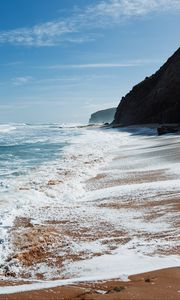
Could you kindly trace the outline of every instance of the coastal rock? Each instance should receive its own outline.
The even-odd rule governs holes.
[[[108,108],[110,109],[101,110],[96,112],[91,115],[89,122],[90,124],[105,123],[111,123],[113,121],[116,110],[116,108]]]
[[[140,83],[133,88],[125,97],[123,97],[117,109],[114,120],[112,124],[115,126],[121,125],[123,126],[139,124],[158,123],[162,124],[169,123],[180,123],[180,47],[154,75],[145,78],[145,80]]]
[[[180,131],[180,126],[174,125],[164,125],[157,128],[158,135],[161,135],[171,133],[175,133]]]

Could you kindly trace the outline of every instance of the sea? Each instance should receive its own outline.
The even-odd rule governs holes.
[[[104,155],[112,146],[118,144],[114,135],[109,136],[105,131],[93,130],[88,130],[77,124],[18,124],[12,123],[10,124],[1,124],[0,127],[0,260],[2,264],[6,261],[12,249],[9,240],[9,232],[15,221],[18,217],[22,217],[30,213],[30,209],[47,205],[55,206],[61,203],[69,205],[82,198],[85,193],[83,182],[97,173],[98,168],[106,163],[111,158]],[[34,221],[36,225],[42,216],[38,216]],[[111,138],[112,143],[109,143]]]
[[[18,124],[2,124],[0,127],[0,173],[1,187],[8,187],[8,181],[13,178],[28,174],[33,169],[50,161],[54,161],[59,158],[64,147],[67,146],[70,141],[71,137],[77,136],[80,133],[76,130],[68,129],[57,124],[42,125]]]
[[[46,280],[68,278],[75,278],[80,281],[84,279],[92,279],[123,278],[123,274],[134,274],[134,270],[142,272],[162,267],[176,266],[179,262],[179,255],[160,255],[157,251],[177,247],[177,239],[178,229],[173,223],[179,212],[172,210],[166,213],[167,205],[163,206],[163,213],[158,211],[158,206],[154,208],[158,213],[155,219],[147,218],[148,213],[153,213],[152,208],[146,208],[146,202],[154,200],[168,202],[171,197],[176,200],[180,194],[180,155],[179,151],[180,139],[178,135],[157,136],[155,128],[105,129],[86,127],[81,124],[20,124],[0,124],[0,279],[4,276],[7,265],[17,279],[28,271],[29,280],[37,281],[37,273],[41,273]],[[68,234],[61,233],[61,238],[51,245],[50,251],[56,255],[69,258],[69,253],[75,256],[80,254],[84,255],[82,260],[75,262],[67,260],[62,269],[55,264],[50,267],[45,261],[31,266],[21,265],[11,255],[23,249],[23,242],[20,234],[26,239],[26,233],[29,229],[24,226],[13,229],[18,219],[23,223],[23,219],[30,220],[32,228],[44,228],[48,224],[59,224],[61,230],[67,223]],[[121,237],[117,232],[125,232],[128,238],[125,244],[114,244],[118,237],[121,241]],[[119,205],[117,210],[113,208],[113,200]],[[50,281],[49,286],[62,283]],[[77,235],[82,229],[82,237]],[[94,177],[95,186],[91,185]],[[17,234],[13,240],[13,232]],[[164,237],[165,231],[169,239]],[[148,236],[156,236],[148,240]],[[89,240],[88,234],[93,234]],[[140,180],[136,181],[137,175]]]

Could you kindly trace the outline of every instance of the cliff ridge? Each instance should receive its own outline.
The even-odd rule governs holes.
[[[151,76],[146,78],[141,82],[135,86],[133,88],[125,97],[123,97],[117,109],[113,123],[115,125],[121,125],[123,126],[140,124],[157,123],[163,124],[164,123],[180,123],[180,47],[157,72]]]

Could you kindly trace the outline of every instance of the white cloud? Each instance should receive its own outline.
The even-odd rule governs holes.
[[[21,77],[17,77],[12,79],[13,86],[14,85],[19,86],[24,85],[32,81],[32,77],[30,76],[25,76]]]
[[[94,28],[105,27],[105,28],[121,22],[124,18],[137,17],[143,16],[153,12],[174,11],[180,11],[180,0],[103,0],[94,5],[87,6],[83,9],[79,9],[73,12],[71,16],[67,17],[63,20],[54,20],[33,26],[29,28],[21,28],[5,31],[0,31],[0,42],[1,44],[5,43],[30,46],[52,46],[63,42],[80,43],[93,39],[92,34],[84,35],[83,33],[86,29],[90,30]]]
[[[134,16],[144,15],[150,13],[154,11],[160,11],[175,10],[180,9],[180,1],[178,0],[111,0],[107,1],[103,1],[98,4],[94,6],[89,7],[90,12],[103,17],[107,16],[117,21],[120,19],[118,18],[125,16],[125,17]]]
[[[83,69],[100,68],[116,68],[131,67],[136,66],[139,64],[135,62],[131,62],[129,63],[104,63],[86,64],[80,64],[62,65],[54,65],[45,67],[45,68],[52,69],[73,69],[71,68],[78,69]]]
[[[143,65],[148,64],[157,63],[162,62],[158,60],[142,59],[143,60],[139,59],[135,60],[131,60],[126,62],[116,63],[98,63],[84,64],[80,64],[58,65],[60,64],[47,66],[40,67],[36,67],[36,68],[49,69],[92,69],[117,68],[121,68],[134,67]]]
[[[59,37],[64,34],[70,33],[72,30],[65,22],[55,21],[51,21],[53,22],[48,22],[43,24],[37,25],[31,28],[21,28],[2,32],[1,30],[0,35],[0,43],[5,43],[7,42],[11,44],[20,44],[30,46],[50,46],[54,45],[55,39],[55,37],[59,36]]]

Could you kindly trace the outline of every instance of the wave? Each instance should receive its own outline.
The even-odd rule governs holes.
[[[68,219],[70,229],[78,231],[87,228],[89,233],[96,228],[103,230],[103,234],[112,227],[115,231],[121,228],[129,233],[141,229],[148,234],[161,232],[168,228],[168,221],[162,218],[159,222],[149,223],[141,217],[141,212],[127,208],[116,211],[105,207],[109,198],[111,202],[119,198],[120,203],[124,205],[130,201],[134,202],[140,199],[146,201],[156,196],[159,200],[172,196],[174,192],[179,192],[179,179],[159,181],[136,184],[119,184],[119,186],[106,186],[100,189],[88,189],[86,184],[89,179],[95,178],[99,172],[108,174],[109,178],[115,181],[123,178],[125,172],[128,180],[132,172],[138,173],[155,170],[169,170],[175,173],[174,166],[177,166],[177,160],[173,165],[169,155],[169,137],[160,138],[148,136],[144,136],[144,132],[138,134],[121,130],[67,130],[68,142],[60,149],[59,145],[54,152],[58,154],[51,162],[52,154],[51,149],[46,148],[43,157],[47,152],[48,158],[40,165],[34,165],[25,176],[22,172],[19,177],[8,178],[0,183],[0,187],[3,192],[1,196],[0,229],[1,234],[0,255],[1,264],[8,267],[19,277],[26,271],[32,280],[36,279],[36,273],[43,273],[45,279],[57,278],[59,273],[65,276],[68,274],[68,269],[77,276],[85,276],[84,272],[77,275],[80,265],[68,265],[63,268],[55,265],[49,266],[44,262],[26,268],[13,258],[17,251],[22,251],[21,247],[14,250],[10,231],[17,218],[31,220],[34,235],[36,232],[35,225],[41,230],[43,236],[47,222],[56,223],[55,227],[60,228]],[[102,240],[96,240],[95,244],[85,242],[68,236],[68,248],[65,241],[62,247],[60,232],[58,238],[48,250],[54,255],[60,250],[63,257],[71,249],[71,254],[85,253],[83,259],[89,257],[90,250],[94,253],[103,253],[108,249]],[[127,244],[126,249],[131,249],[135,246],[140,253],[150,253],[156,249],[156,243],[144,248],[144,238],[140,240],[135,238]],[[46,130],[42,132],[44,139],[51,133],[49,144],[59,138],[61,143],[65,140],[60,129],[57,135],[55,130]],[[23,161],[21,156],[14,164],[19,163],[20,168],[14,171],[23,171]],[[30,129],[31,134],[28,138],[42,138],[36,135],[39,131]],[[34,148],[28,148],[27,154],[29,159],[31,153],[37,157],[39,152],[35,153]],[[25,130],[26,140],[29,129]],[[18,227],[15,232],[19,234],[20,230]],[[89,265],[93,273],[94,267]],[[98,204],[102,204],[102,210]],[[178,167],[176,173],[180,172]]]
[[[0,124],[0,133],[6,133],[10,132],[17,129],[16,128],[16,127],[12,125],[6,124]]]

